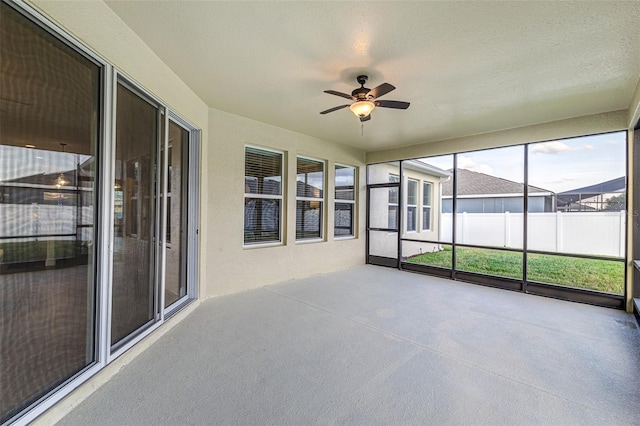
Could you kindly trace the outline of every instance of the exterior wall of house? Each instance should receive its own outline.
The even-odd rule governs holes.
[[[209,151],[203,159],[203,166],[209,169],[209,185],[204,189],[211,204],[206,221],[214,230],[202,244],[202,262],[207,265],[206,280],[206,296],[222,295],[287,280],[346,268],[364,263],[365,227],[365,186],[364,151],[332,143],[210,108],[209,115]],[[245,174],[244,151],[247,145],[285,152],[284,182],[283,242],[279,245],[243,247],[244,225],[244,178]],[[322,241],[296,242],[296,158],[299,155],[325,161],[324,219],[323,223],[324,235]],[[356,167],[358,183],[356,193],[358,212],[356,219],[356,238],[346,239],[333,239],[334,217],[334,176],[336,163]]]
[[[208,107],[117,15],[103,1],[81,2],[73,2],[42,0],[31,0],[27,2],[90,49],[104,58],[135,82],[171,107],[175,111],[201,130],[201,157],[205,158],[209,150],[206,140],[208,132]],[[207,191],[203,190],[207,187],[209,169],[201,166],[200,180],[202,190],[200,196],[200,228],[201,252],[203,243],[212,231],[206,219],[208,210]],[[199,277],[207,276],[204,266],[201,262],[199,270]],[[204,294],[203,281],[199,285],[199,294]]]
[[[404,180],[402,186],[402,190],[405,208],[401,211],[402,219],[402,238],[426,241],[438,241],[441,218],[441,178],[406,166],[403,171]],[[377,231],[370,234],[370,254],[380,256],[395,258],[397,254],[397,234]],[[371,207],[371,217],[372,227],[380,227],[388,223],[389,213],[389,202],[388,191],[379,190],[372,194]],[[415,231],[407,231],[408,210],[406,206],[409,180],[414,180],[418,182],[418,189],[416,209],[417,213],[417,225]],[[369,169],[369,180],[373,183],[390,182],[389,176],[399,176],[398,164],[380,164]],[[439,244],[404,241],[402,248],[402,256],[406,258],[422,253],[441,249]],[[430,227],[426,230],[423,226],[423,186],[425,182],[432,184]]]

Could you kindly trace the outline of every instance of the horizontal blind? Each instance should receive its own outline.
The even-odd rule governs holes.
[[[245,147],[245,196],[244,211],[244,244],[276,243],[281,241],[281,222],[283,205],[282,194],[282,183],[283,157],[282,153],[250,147]]]
[[[247,147],[245,151],[245,193],[250,194],[273,195],[282,195],[282,162],[283,154],[281,153],[258,149],[257,148]]]

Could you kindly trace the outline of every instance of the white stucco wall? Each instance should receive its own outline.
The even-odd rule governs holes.
[[[344,268],[364,263],[364,209],[360,207],[356,221],[356,239],[333,241],[333,169],[336,162],[357,167],[360,181],[359,188],[364,188],[364,152],[208,108],[204,102],[165,64],[146,45],[106,4],[100,1],[89,2],[34,0],[29,3],[91,49],[202,130],[200,216],[200,295],[204,297],[231,293],[285,280]],[[244,144],[249,144],[281,150],[287,153],[288,191],[285,196],[286,208],[284,244],[279,247],[243,249],[243,212]],[[299,154],[326,160],[325,242],[295,244],[295,157]],[[364,192],[357,190],[358,207],[365,201]]]
[[[215,231],[209,235],[203,248],[202,262],[207,263],[206,296],[214,296],[252,288],[281,281],[345,268],[364,263],[365,234],[364,229],[365,175],[363,151],[332,143],[210,108],[209,115],[209,150],[202,165],[210,170],[209,183],[206,189],[210,205],[207,221]],[[268,148],[285,152],[285,179],[284,195],[285,201],[283,242],[280,246],[243,247],[244,217],[244,153],[245,145]],[[325,161],[325,229],[323,241],[299,243],[295,242],[296,158],[299,154]],[[357,167],[358,173],[357,197],[358,209],[356,238],[333,240],[333,204],[335,163]]]

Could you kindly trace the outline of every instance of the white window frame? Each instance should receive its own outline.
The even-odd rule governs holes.
[[[325,228],[324,223],[326,219],[325,203],[326,189],[326,183],[327,179],[326,172],[326,161],[324,160],[297,154],[296,159],[296,235],[295,239],[296,243],[319,242],[324,241],[325,235]],[[322,180],[323,182],[322,197],[307,197],[299,196],[297,192],[297,178],[298,172],[297,165],[298,159],[308,160],[322,164]],[[320,235],[319,237],[305,238],[298,238],[297,234],[298,214],[297,201],[315,201],[320,203],[320,212],[321,216],[319,219]]]
[[[397,229],[399,218],[399,186],[397,187],[389,188],[389,199],[391,198],[391,192],[395,190],[396,192],[396,197],[398,198],[396,203],[394,203],[389,200],[388,202],[388,219],[391,217],[389,213],[393,207],[396,213],[396,227],[393,229]],[[390,173],[389,176],[389,183],[399,183],[401,178],[397,175]],[[392,229],[389,225],[389,220],[387,222],[388,228]]]
[[[422,219],[421,223],[422,227],[422,231],[430,231],[432,228],[432,214],[433,186],[432,182],[427,181],[423,181],[422,184]],[[429,197],[425,197],[425,188],[428,188]],[[428,218],[428,220],[425,227],[425,218]],[[425,214],[426,211],[429,214]]]
[[[356,205],[357,194],[356,187],[357,189],[358,175],[356,166],[351,166],[338,163],[334,164],[334,217],[335,215],[335,204],[339,203],[342,204],[353,204],[351,222],[351,234],[347,235],[335,235],[335,222],[334,225],[334,239],[339,240],[356,238],[356,226],[357,204]],[[353,200],[337,199],[335,195],[337,187],[336,180],[336,173],[339,168],[345,168],[352,169],[353,171],[354,182],[353,187]]]
[[[279,246],[283,244],[283,219],[285,208],[284,204],[285,182],[285,153],[281,151],[254,145],[244,145],[244,166],[246,171],[246,156],[248,148],[261,151],[269,152],[280,155],[280,172],[281,170],[280,178],[281,186],[280,195],[266,194],[258,194],[248,193],[243,189],[244,197],[245,202],[247,198],[280,200],[279,223],[278,240],[252,243],[246,243],[244,240],[244,231],[243,232],[243,248],[253,248],[275,246]],[[244,229],[245,219],[243,216],[243,231]],[[244,188],[245,183],[243,178],[243,186]]]
[[[406,204],[406,215],[405,228],[407,233],[418,232],[418,209],[417,209],[419,198],[419,190],[418,192],[419,185],[419,181],[415,179],[407,178]],[[411,184],[415,184],[415,204],[409,204],[409,188]],[[409,229],[410,224],[409,221],[409,209],[413,209],[414,213],[413,218],[413,229]]]

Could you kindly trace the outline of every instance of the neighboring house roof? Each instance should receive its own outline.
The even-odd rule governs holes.
[[[619,192],[626,188],[626,180],[624,176],[618,178],[592,185],[558,193],[557,202],[558,206],[564,206],[580,200],[584,200],[598,195]]]
[[[518,183],[513,181],[465,169],[457,169],[457,196],[464,196],[476,195],[480,196],[487,195],[494,196],[502,194],[516,194],[523,193],[524,187],[522,183]],[[453,180],[451,179],[443,184],[443,196],[452,196],[453,190]],[[554,193],[551,191],[529,185],[529,194],[534,194],[547,195]]]

